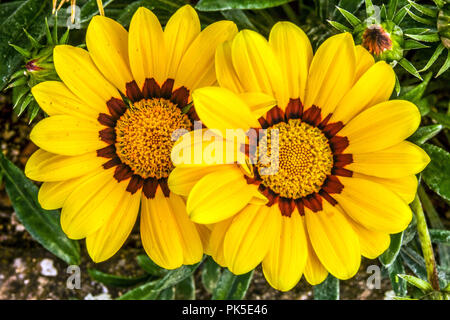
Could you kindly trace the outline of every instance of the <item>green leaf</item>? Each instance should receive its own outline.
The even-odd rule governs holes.
[[[69,264],[76,265],[80,263],[80,251],[77,241],[69,240],[62,230],[59,223],[60,215],[57,210],[49,211],[42,209],[37,200],[38,189],[30,180],[26,178],[22,171],[4,157],[0,151],[0,169],[3,173],[5,184],[5,188],[11,201],[18,218],[33,238],[48,250]]]
[[[203,285],[208,292],[212,293],[216,287],[220,277],[221,273],[221,267],[211,258],[213,257],[208,257],[202,267],[202,272],[201,277]]]
[[[389,248],[381,255],[379,257],[380,262],[385,266],[388,266],[394,262],[399,253],[402,244],[403,236],[403,232],[398,233],[390,235],[391,239]]]
[[[177,284],[193,274],[196,269],[197,269],[201,262],[193,265],[183,266],[177,269],[168,271],[161,279],[149,282],[129,291],[118,298],[120,300],[141,300],[156,299],[160,291],[164,290]]]
[[[338,30],[342,32],[351,32],[352,30],[348,27],[340,23],[335,21],[327,20],[328,23],[332,26]]]
[[[430,157],[431,161],[422,173],[422,177],[426,184],[435,192],[443,198],[448,201],[450,201],[450,154],[446,151],[434,145],[428,144],[427,143],[422,145],[422,147],[427,153]]]
[[[421,278],[423,279],[427,279],[427,275],[425,263],[424,258],[418,253],[412,249],[408,247],[403,247],[400,253],[401,257],[405,264],[416,276]],[[406,272],[402,272],[400,273],[404,273]]]
[[[393,19],[393,21],[396,25],[400,25],[407,13],[411,5],[410,4],[406,4],[408,5],[403,6],[395,15]]]
[[[194,278],[195,277],[191,276],[185,279],[177,284],[175,288],[175,299],[180,300],[195,300],[195,295],[196,297],[195,290],[195,283]]]
[[[429,16],[433,18],[436,18],[438,14],[438,11],[429,7],[424,6],[419,4],[414,1],[408,0],[408,1],[415,9],[421,13]]]
[[[397,11],[398,0],[390,0],[387,6],[387,20],[393,20],[393,19],[395,15],[396,9]]]
[[[170,287],[161,291],[156,299],[159,300],[174,300],[175,298],[175,287]]]
[[[291,0],[225,0],[200,0],[195,7],[198,11],[215,11],[235,9],[261,9],[279,6],[286,3],[293,1]]]
[[[149,274],[155,276],[159,277],[169,272],[165,269],[160,267],[153,262],[148,256],[144,254],[145,255],[138,255],[136,259],[139,266]]]
[[[447,128],[450,129],[450,115],[448,114],[433,112],[429,112],[428,114],[432,119],[441,124]]]
[[[429,34],[406,34],[404,35],[418,41],[429,42],[439,42],[440,40],[440,38],[438,34],[436,33],[433,33]]]
[[[212,300],[240,300],[244,298],[250,284],[253,274],[254,270],[251,271],[245,274],[236,276],[227,269],[225,269],[222,273],[215,289],[213,292]]]
[[[406,58],[402,58],[399,62],[400,65],[408,72],[414,76],[422,80],[422,79],[419,73],[412,63],[407,60]]]
[[[373,17],[371,16],[375,15],[375,9],[371,0],[365,0],[366,10],[366,14],[368,18]]]
[[[360,24],[361,22],[361,20],[354,15],[348,11],[344,9],[337,6],[336,7],[348,22],[354,27]]]
[[[406,281],[410,284],[420,289],[424,292],[428,292],[433,290],[430,284],[426,281],[416,277],[410,275],[402,274],[398,274],[399,277]]]
[[[440,76],[442,74],[449,69],[450,65],[450,50],[447,50],[447,56],[446,60],[439,71],[435,77],[436,78]]]
[[[419,145],[420,145],[424,143],[435,136],[442,130],[443,126],[439,124],[434,124],[436,125],[431,125],[427,126],[419,127],[417,131],[411,136],[407,139]]]
[[[252,23],[247,16],[244,11],[240,10],[223,10],[225,11],[221,11],[221,14],[228,20],[235,22],[239,29],[251,29],[257,31],[256,27]]]
[[[428,72],[425,76],[422,82],[414,87],[414,88],[410,90],[405,93],[401,93],[401,95],[397,98],[399,99],[411,101],[411,102],[416,103],[421,99],[424,94],[425,91],[432,76],[432,72]]]
[[[404,42],[404,49],[407,50],[421,49],[425,48],[429,48],[430,47],[415,40],[409,39]]]
[[[398,274],[405,273],[405,270],[402,261],[402,259],[398,256],[392,264],[387,267],[387,269],[392,287],[396,296],[400,297],[404,297],[407,293],[407,289],[406,282],[398,276]]]
[[[339,300],[340,291],[339,288],[339,280],[331,275],[330,273],[325,280],[321,283],[320,284],[313,287],[314,296],[314,300]]]
[[[420,23],[426,24],[427,25],[434,26],[435,24],[436,23],[432,20],[425,18],[424,18],[420,16],[415,14],[413,11],[409,10],[407,12],[410,17],[414,20]]]
[[[145,275],[137,277],[127,277],[109,274],[100,271],[95,269],[88,269],[88,272],[92,279],[104,284],[116,287],[127,287],[136,285],[143,282],[149,278],[149,275]]]
[[[450,244],[450,232],[449,230],[429,229],[429,231],[430,237],[432,242],[437,243],[441,243]]]
[[[419,71],[422,72],[430,68],[440,55],[444,49],[445,48],[443,44],[441,42],[437,47],[435,51],[431,57],[429,59],[426,65]]]

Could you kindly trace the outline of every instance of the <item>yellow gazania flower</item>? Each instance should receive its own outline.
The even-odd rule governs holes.
[[[168,190],[167,179],[173,167],[170,157],[171,135],[174,129],[190,129],[196,116],[193,108],[186,114],[181,111],[190,101],[190,92],[198,87],[215,84],[214,55],[217,44],[232,38],[237,32],[235,24],[229,21],[218,21],[201,32],[199,19],[194,9],[188,5],[181,8],[171,17],[163,31],[157,17],[146,8],[139,8],[133,16],[128,33],[120,24],[106,17],[95,16],[88,27],[86,40],[88,51],[67,45],[56,47],[54,51],[55,68],[63,82],[42,82],[31,90],[42,109],[50,116],[37,124],[30,134],[31,140],[41,148],[28,161],[25,172],[33,180],[44,181],[39,193],[39,201],[45,209],[62,208],[61,217],[62,230],[72,239],[86,238],[87,250],[94,261],[99,262],[108,259],[120,248],[132,230],[141,206],[140,230],[143,245],[150,258],[167,270],[198,262],[203,254],[202,235],[187,216],[184,199]]]
[[[429,158],[423,150],[405,139],[415,131],[420,121],[419,111],[412,103],[400,100],[387,101],[394,89],[395,75],[391,67],[383,61],[375,63],[371,55],[360,46],[355,46],[350,34],[344,33],[331,37],[320,46],[314,56],[309,40],[303,31],[292,23],[280,22],[273,27],[268,41],[256,32],[243,30],[234,39],[219,46],[216,52],[216,71],[219,87],[199,88],[192,94],[197,113],[206,127],[220,130],[242,128],[279,129],[279,171],[273,175],[260,174],[264,166],[259,162],[247,169],[236,164],[198,165],[178,164],[169,179],[169,187],[173,191],[188,196],[187,211],[195,223],[214,224],[207,251],[220,265],[228,267],[234,274],[243,274],[253,269],[261,262],[266,279],[273,287],[283,291],[292,289],[304,274],[308,282],[314,285],[323,281],[329,273],[340,279],[348,279],[356,273],[360,265],[361,255],[373,259],[388,248],[391,234],[404,230],[413,217],[408,204],[413,200],[417,186],[416,174],[428,164]],[[173,152],[190,152],[195,145],[179,143]],[[260,138],[257,150],[264,151],[264,140],[270,139],[270,132]]]

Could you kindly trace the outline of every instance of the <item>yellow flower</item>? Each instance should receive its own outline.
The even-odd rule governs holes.
[[[417,129],[420,121],[419,111],[413,103],[400,100],[387,101],[394,89],[395,75],[391,67],[383,61],[375,63],[371,55],[361,46],[355,46],[350,34],[344,33],[329,38],[320,46],[314,56],[309,40],[303,31],[292,23],[280,22],[273,27],[268,41],[256,32],[243,29],[235,38],[220,45],[216,52],[216,71],[219,87],[199,88],[192,94],[197,114],[207,128],[216,128],[223,136],[225,128],[251,128],[278,129],[279,155],[278,171],[270,172],[262,161],[248,165],[227,164],[205,165],[178,164],[169,178],[169,187],[173,191],[188,196],[187,210],[194,223],[213,224],[207,252],[222,266],[227,266],[234,274],[243,274],[253,269],[261,262],[266,279],[275,289],[290,290],[304,274],[307,281],[314,285],[323,281],[329,273],[342,280],[354,276],[360,265],[361,255],[373,259],[386,250],[390,242],[389,234],[400,232],[410,223],[412,216],[408,203],[413,200],[417,185],[416,175],[428,164],[429,158],[423,150],[405,139]],[[260,136],[256,150],[260,154],[270,154],[271,130]],[[193,146],[176,142],[177,152],[190,151]],[[253,155],[248,145],[244,150]]]
[[[197,13],[188,5],[181,8],[171,17],[163,31],[157,17],[146,8],[139,8],[133,17],[128,32],[117,22],[102,16],[95,16],[88,27],[86,40],[88,51],[67,45],[56,47],[54,51],[55,68],[62,82],[43,82],[33,88],[32,93],[43,110],[50,116],[38,123],[29,136],[41,149],[31,156],[25,168],[26,175],[33,180],[44,181],[38,199],[44,209],[62,208],[61,219],[62,230],[72,239],[86,238],[87,249],[94,262],[104,261],[117,252],[133,229],[140,208],[140,229],[143,245],[150,258],[167,270],[198,262],[203,255],[202,234],[188,218],[183,198],[170,192],[167,185],[167,178],[173,167],[170,158],[170,150],[173,144],[171,136],[174,129],[190,129],[196,117],[194,107],[186,114],[181,111],[190,101],[190,92],[198,87],[215,84],[216,80],[214,69],[214,52],[218,44],[233,37],[238,31],[231,21],[218,21],[202,31]]]

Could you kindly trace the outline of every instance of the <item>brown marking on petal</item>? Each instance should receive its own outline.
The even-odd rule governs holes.
[[[154,78],[147,78],[144,83],[143,89],[142,92],[144,98],[147,99],[156,98],[160,98],[161,94],[161,89],[160,87]]]
[[[115,157],[103,164],[103,168],[105,169],[109,169],[122,163],[120,159],[117,156]]]
[[[270,207],[278,201],[279,195],[274,192],[269,188],[265,187],[264,185],[260,184],[258,190],[268,199],[268,203],[265,205]]]
[[[331,138],[337,134],[344,126],[342,122],[340,120],[339,122],[331,123],[332,124],[328,124],[321,130],[325,133],[326,137],[330,139]]]
[[[143,185],[143,192],[146,197],[146,198],[151,199],[155,197],[156,191],[158,186],[158,182],[156,179],[152,178],[146,178]]]
[[[311,194],[306,197],[302,198],[303,203],[305,207],[309,208],[311,211],[316,212],[321,211],[323,207],[322,206],[322,199],[319,194],[315,193]]]
[[[101,149],[97,150],[97,156],[100,157],[108,158],[112,158],[116,156],[116,149],[114,145],[110,145]]]
[[[170,195],[170,190],[168,186],[167,179],[168,178],[163,178],[158,180],[159,186],[160,186],[163,193],[165,197],[169,197]]]
[[[133,175],[133,172],[129,166],[122,163],[123,164],[118,165],[115,170],[114,177],[118,182],[120,182],[129,178]]]
[[[176,90],[172,92],[172,97],[171,95],[170,101],[178,105],[179,108],[181,108],[185,107],[188,103],[189,95],[189,90],[185,87],[183,86],[176,89]]]
[[[349,141],[347,137],[335,136],[333,136],[333,137],[329,139],[330,146],[334,154],[342,153],[348,146],[349,145]]]
[[[300,119],[302,115],[303,111],[303,107],[302,103],[299,98],[295,99],[290,98],[289,102],[285,110],[285,116],[287,120],[290,119]]]
[[[337,193],[337,194],[341,193],[344,188],[344,186],[336,176],[328,176],[324,183],[322,187],[322,189],[328,193],[332,193],[330,194]]]
[[[333,168],[332,170],[332,174],[338,176],[348,177],[352,177],[353,173],[352,171],[344,168]]]
[[[116,122],[112,116],[105,113],[100,113],[97,119],[100,124],[113,128],[114,127]]]
[[[101,140],[109,144],[114,144],[116,139],[116,134],[114,129],[112,128],[106,128],[100,131],[99,132],[99,136]]]
[[[318,127],[319,129],[323,129],[328,123],[332,115],[332,113],[328,114],[319,124]]]
[[[116,120],[120,118],[125,112],[127,108],[125,102],[124,104],[123,100],[115,98],[112,98],[106,103],[112,117]]]
[[[200,121],[200,119],[195,109],[195,106],[191,106],[186,114],[192,122],[196,121]],[[202,123],[202,128],[206,128],[207,127],[203,124]]]
[[[323,190],[322,189],[319,193],[319,195],[327,201],[332,205],[334,206],[339,203],[331,196],[325,191]]]
[[[335,167],[339,167],[341,168],[349,164],[353,163],[353,155],[351,154],[337,154],[333,156],[334,164]]]
[[[298,198],[300,199],[296,199],[295,202],[297,209],[300,215],[300,216],[304,216],[305,212],[304,214],[304,205],[302,199],[303,198]]]
[[[171,99],[170,98],[172,94],[172,91],[174,83],[174,79],[167,79],[163,84],[161,87],[161,98],[167,99]]]
[[[143,94],[140,89],[135,80],[132,81],[126,84],[126,95],[132,102],[136,102],[141,100],[144,98]]]
[[[303,121],[309,124],[317,127],[320,124],[321,120],[321,109],[314,105],[313,105],[303,113],[302,117],[302,121]]]
[[[285,116],[283,111],[282,110],[282,109],[277,106],[274,106],[273,108],[269,110],[266,114],[266,121],[268,122],[269,126],[271,126],[281,122],[285,120]]]
[[[293,210],[294,212],[295,206],[295,201],[292,199],[288,198],[280,197],[278,201],[279,208],[281,212],[282,215],[287,217],[291,217]]]
[[[142,188],[144,183],[144,179],[141,176],[134,174],[131,178],[126,189],[126,191],[130,192],[131,194],[135,194],[138,190]]]
[[[260,117],[258,120],[258,121],[263,129],[267,129],[270,126],[266,119],[264,117]]]

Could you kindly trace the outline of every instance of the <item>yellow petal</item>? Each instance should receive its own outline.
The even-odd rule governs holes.
[[[79,155],[93,151],[108,146],[105,142],[101,141],[99,137],[99,131],[103,129],[100,125],[69,116],[63,115],[56,115],[42,120],[34,127],[30,134],[30,139],[41,148],[52,153],[71,156],[72,155]]]
[[[210,238],[208,244],[207,253],[210,254],[216,263],[223,267],[226,267],[226,263],[225,261],[223,248],[224,240],[226,234],[234,218],[229,218],[213,225]]]
[[[408,204],[414,200],[417,190],[418,185],[418,181],[415,175],[412,175],[400,178],[392,179],[382,178],[371,176],[366,175],[354,172],[352,177],[357,178],[366,179],[383,185],[395,193]]]
[[[122,198],[129,181],[123,181],[119,183],[113,178],[114,168],[108,170],[104,170],[79,184],[77,188],[69,195],[64,204],[61,214],[61,225],[63,230],[70,239],[79,239],[84,238],[96,231],[107,222],[111,214],[115,212]]]
[[[119,89],[122,93],[126,93],[126,83],[130,82],[133,80],[129,64],[128,51],[128,32],[117,22],[104,16],[94,16],[89,24],[86,35],[86,44],[92,59],[97,67],[107,79]]]
[[[226,41],[218,46],[216,50],[215,57],[215,69],[217,80],[220,86],[224,88],[228,89],[236,93],[244,92],[244,88],[235,69],[233,65],[231,47],[232,41]]]
[[[333,197],[337,200],[339,204],[352,219],[361,224],[368,229],[388,233],[397,233],[403,231],[408,225],[412,218],[412,214],[408,205],[398,196],[387,188],[380,184],[365,179],[340,177],[339,179],[345,187],[340,194],[333,194]]]
[[[335,107],[341,99],[350,89],[354,82],[356,60],[355,55],[355,48],[352,37],[349,33],[343,33],[331,37],[324,42],[318,49],[314,56],[310,66],[306,88],[305,109],[307,109],[314,104],[321,109],[323,118],[334,111]]]
[[[25,173],[28,178],[38,181],[57,181],[66,180],[81,176],[101,167],[102,164],[106,162],[104,158],[97,157],[96,152],[93,152],[77,156],[66,156],[53,154],[40,149],[39,148],[29,159],[25,168]]]
[[[53,52],[55,68],[59,76],[66,86],[82,101],[98,112],[109,112],[105,103],[113,97],[121,99],[120,94],[114,86],[106,80],[97,68],[86,50],[68,45],[57,45]]]
[[[133,195],[128,192],[123,193],[121,201],[118,203],[116,208],[103,226],[94,233],[86,237],[86,245],[88,253],[94,262],[98,263],[106,260],[113,256],[122,246],[128,237],[134,227],[139,210],[141,192],[140,190]]]
[[[384,178],[399,178],[419,173],[427,166],[430,161],[429,157],[423,149],[408,141],[403,141],[391,147],[374,152],[368,153],[357,153],[353,154],[353,163],[346,166],[347,169],[368,175]]]
[[[287,105],[288,101],[288,93],[285,79],[283,77],[281,68],[272,49],[265,38],[256,32],[249,30],[243,30],[234,38],[231,49],[233,65],[244,89],[248,92],[261,92],[276,97],[279,105],[283,107]]]
[[[128,48],[129,52],[130,65],[133,76],[141,89],[146,78],[153,78],[161,85],[165,80],[166,62],[166,51],[163,32],[162,28],[158,19],[151,11],[141,6],[133,16],[130,23]]]
[[[310,240],[307,236],[307,249],[308,255],[304,271],[305,278],[309,284],[314,285],[320,284],[322,282],[327,278],[328,272],[322,264],[319,259],[315,253]]]
[[[160,266],[167,269],[174,269],[180,267],[183,262],[183,246],[177,224],[175,214],[169,203],[168,198],[165,197],[160,188],[158,188],[154,199],[148,199],[142,196],[141,211],[141,220],[140,224],[141,232],[141,237],[144,249],[151,259]]]
[[[187,264],[187,265],[196,263],[200,261],[203,255],[203,247],[202,242],[196,227],[194,223],[190,220],[186,211],[186,206],[184,200],[179,196],[171,192],[168,200],[175,218],[176,224],[177,222],[181,242],[183,250],[183,264]]]
[[[275,238],[271,247],[264,259],[262,264],[265,277],[271,286],[278,290],[287,291],[291,289],[297,284],[301,277],[306,264],[308,254],[305,230],[302,217],[296,211],[289,217],[281,216],[281,229],[280,236]]]
[[[269,38],[269,43],[280,63],[282,71],[287,83],[289,97],[294,99],[299,98],[304,102],[306,85],[309,68],[313,55],[312,48],[308,38],[301,28],[290,22],[277,22],[272,28]]]
[[[68,115],[81,118],[88,121],[97,122],[97,119],[99,112],[95,109],[83,102],[70,91],[65,84],[59,81],[46,81],[38,84],[31,89],[33,95],[41,108],[50,116],[57,115]]]
[[[47,210],[52,210],[57,209],[63,207],[64,202],[67,198],[79,185],[83,181],[89,178],[89,176],[93,174],[97,174],[102,169],[98,169],[89,175],[67,180],[56,182],[44,182],[41,186],[39,190],[38,197],[38,201],[42,207]]]
[[[265,116],[268,111],[277,105],[277,101],[273,96],[258,92],[246,92],[238,95],[250,109],[256,119],[258,119],[263,116]]]
[[[226,134],[226,129],[243,129],[245,130],[256,127],[260,127],[256,117],[252,113],[248,105],[237,95],[228,89],[217,87],[206,87],[195,90],[193,94],[192,93],[196,111],[200,119],[208,128],[220,130],[220,131],[224,137]]]
[[[198,181],[202,178],[208,174],[222,169],[226,169],[228,167],[219,165],[217,166],[187,167],[177,167],[173,169],[169,176],[168,181],[168,185],[171,191],[177,194],[184,196],[188,196],[191,190]]]
[[[246,206],[257,191],[257,186],[247,184],[242,171],[236,167],[230,167],[229,169],[217,171],[209,174],[204,177],[192,188],[187,201],[187,212],[189,213],[191,220],[197,223],[207,224],[214,223],[224,220],[234,215]]]
[[[212,254],[207,250],[209,249],[209,245],[211,234],[211,230],[205,225],[198,224],[194,224],[196,228],[202,244],[203,250],[204,253],[210,255]]]
[[[177,10],[171,17],[167,23],[164,30],[164,38],[167,50],[167,78],[175,79],[181,60],[183,56],[193,41],[198,35],[201,29],[200,22],[196,11],[189,5],[185,5]]]
[[[389,234],[381,232],[369,230],[361,225],[351,220],[351,225],[353,228],[359,239],[361,251],[361,255],[367,258],[371,259],[375,259],[385,251],[386,251],[390,244],[390,238]]]
[[[232,39],[237,32],[237,27],[232,21],[218,21],[205,28],[194,40],[184,55],[180,63],[175,79],[175,83],[174,87],[184,86],[192,91],[200,87],[213,85],[216,81],[215,68],[214,64],[215,56],[215,51],[218,45],[225,41]]]
[[[375,62],[374,58],[365,48],[360,45],[355,46],[356,62],[355,82],[372,66],[376,63]]]
[[[418,128],[421,118],[420,114],[416,106],[410,102],[402,100],[391,100],[376,105],[364,111],[351,120],[339,133],[340,136],[346,136],[349,140],[349,145],[344,152],[348,153],[366,153],[381,150],[392,146],[401,142],[411,135]]]
[[[275,206],[270,207],[257,205],[248,205],[234,218],[225,236],[223,245],[225,262],[228,268],[233,274],[243,274],[248,272],[255,268],[263,259],[269,250],[273,242],[280,236],[281,222],[281,215]]]
[[[350,225],[348,219],[335,207],[331,205],[326,201],[323,201],[323,210],[318,212],[311,211],[307,208],[305,208],[306,225],[311,243],[320,261],[327,270],[334,276],[343,280],[348,279],[355,275],[359,268],[361,259],[359,241],[357,236]]]
[[[345,124],[362,111],[381,102],[388,100],[392,93],[395,83],[395,74],[391,66],[384,61],[380,61],[367,70],[342,99],[337,106],[329,123],[341,121]]]

